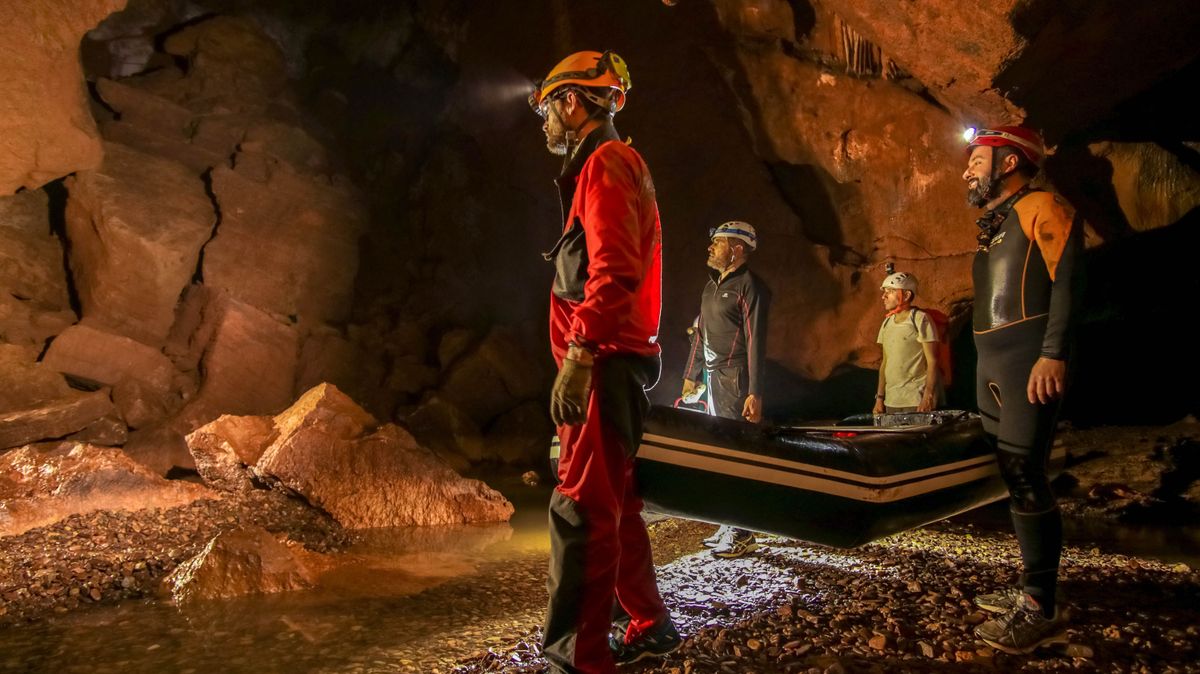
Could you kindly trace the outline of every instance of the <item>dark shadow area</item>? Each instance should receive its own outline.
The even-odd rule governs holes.
[[[1088,128],[1109,117],[1116,106],[1194,63],[1200,55],[1200,41],[1195,40],[1200,28],[1200,14],[1191,0],[1164,0],[1152,3],[1117,0],[1098,0],[1091,2],[1062,2],[1058,0],[1034,0],[1019,4],[1010,17],[1016,32],[1030,42],[1015,61],[996,77],[994,84],[1010,101],[1027,111],[1027,121],[1044,131],[1048,142],[1055,145],[1074,130]],[[1180,110],[1165,113],[1189,124],[1189,110]],[[1176,100],[1162,109],[1183,108]],[[1179,91],[1195,89],[1193,84]]]
[[[1200,248],[1200,209],[1195,209],[1173,225],[1127,238],[1090,251],[1086,258],[1088,285],[1085,297],[1083,322],[1079,328],[1071,389],[1063,410],[1064,417],[1080,425],[1149,425],[1171,423],[1200,410],[1200,390],[1194,385],[1200,375],[1200,362],[1194,357],[1195,337],[1191,332],[1190,307],[1200,289],[1200,277],[1196,273],[1196,253]]]
[[[58,238],[62,246],[63,254],[62,264],[64,272],[70,306],[77,316],[82,316],[81,304],[69,264],[70,252],[70,243],[66,229],[66,217],[65,213],[68,196],[68,191],[65,185],[66,177],[45,184],[42,189],[48,196],[48,219],[51,233]]]
[[[1113,167],[1108,159],[1093,155],[1085,144],[1072,144],[1061,146],[1057,152],[1046,160],[1044,170],[1055,190],[1065,198],[1104,241],[1109,242],[1132,235],[1134,231],[1120,206],[1113,184]]]
[[[861,255],[845,245],[841,223],[827,186],[836,186],[836,182],[821,168],[815,165],[801,165],[778,161],[765,162],[773,181],[781,196],[798,218],[805,236],[814,243],[830,247],[831,260],[836,263],[858,265],[865,262]]]
[[[848,365],[838,368],[825,381],[815,381],[803,378],[768,360],[766,379],[765,414],[773,423],[788,423],[821,419],[837,419],[870,410],[877,381],[877,371]]]

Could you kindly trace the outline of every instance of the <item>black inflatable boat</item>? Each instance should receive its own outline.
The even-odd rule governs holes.
[[[926,524],[1007,496],[991,449],[984,441],[979,416],[958,411],[893,416],[898,425],[876,426],[865,416],[863,425],[823,425],[774,427],[718,418],[687,410],[654,407],[648,417],[638,456],[637,479],[648,510],[684,518],[731,525],[846,549]],[[1051,458],[1051,474],[1057,474],[1065,461],[1065,448],[1055,448]]]

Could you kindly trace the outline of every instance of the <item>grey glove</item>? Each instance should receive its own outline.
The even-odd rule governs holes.
[[[564,359],[552,388],[550,409],[551,419],[555,425],[577,425],[586,421],[588,403],[591,387],[592,366],[570,359]]]

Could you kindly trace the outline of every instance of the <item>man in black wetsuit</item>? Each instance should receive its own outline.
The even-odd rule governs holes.
[[[769,293],[760,278],[746,267],[750,253],[757,248],[756,230],[746,222],[730,221],[712,230],[707,263],[710,269],[710,279],[702,293],[700,317],[694,334],[681,397],[687,402],[695,402],[703,391],[700,383],[702,374],[707,381],[708,414],[757,423],[762,419],[762,392]],[[739,557],[758,548],[753,533],[731,527],[722,527],[705,542],[715,556],[725,558]],[[697,357],[702,348],[704,358]]]
[[[1046,472],[1060,402],[1065,390],[1073,327],[1081,306],[1083,228],[1066,205],[1055,196],[1029,186],[1045,155],[1040,135],[1019,125],[979,130],[968,142],[968,166],[964,173],[970,205],[986,209],[979,221],[979,246],[973,263],[974,301],[973,330],[978,353],[977,396],[986,438],[994,445],[1001,473],[1010,493],[1010,510],[1024,565],[1020,587],[976,597],[975,604],[1000,616],[975,628],[976,635],[995,648],[1012,653],[1028,653],[1042,645],[1066,642],[1066,615],[1057,605],[1056,586],[1062,543],[1062,521]]]

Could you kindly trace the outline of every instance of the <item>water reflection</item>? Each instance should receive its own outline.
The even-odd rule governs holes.
[[[321,577],[315,590],[225,601],[201,601],[180,609],[165,601],[134,602],[61,616],[38,624],[0,629],[0,672],[40,673],[241,672],[449,672],[453,661],[510,630],[536,623],[544,606],[545,560],[548,548],[544,509],[528,507],[510,524],[367,531],[340,557],[338,566]]]

